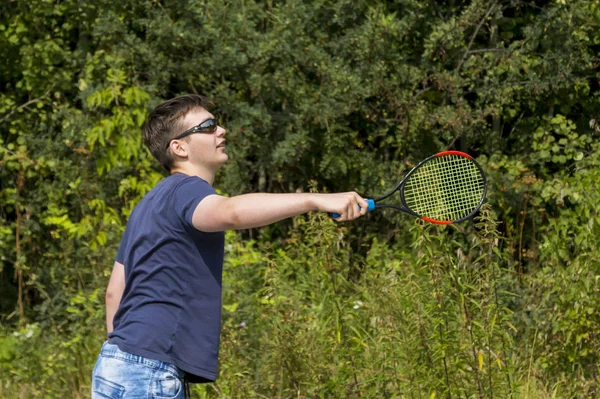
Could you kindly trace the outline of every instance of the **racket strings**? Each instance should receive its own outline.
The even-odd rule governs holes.
[[[416,173],[412,182],[415,187],[414,195],[406,195],[407,201],[414,210],[424,216],[442,220],[457,220],[469,214],[479,202],[478,184],[472,185],[473,178],[468,176],[469,169],[464,169],[468,162],[462,163],[455,160],[443,160],[447,162],[433,162]]]
[[[433,158],[416,169],[407,180],[404,189],[404,198],[408,207],[419,215],[442,221],[452,221],[459,220],[471,214],[480,204],[484,191],[485,182],[480,170],[470,159],[456,155],[447,155]]]
[[[422,191],[425,195],[414,197],[415,202],[413,205],[421,214],[435,219],[444,220],[456,220],[466,216],[477,206],[479,198],[477,194],[473,195],[473,191],[466,180],[460,177],[464,170],[455,170],[454,181],[448,179],[447,175],[436,175],[435,172],[429,171],[424,175],[430,177],[422,180]],[[433,179],[431,176],[437,176]]]

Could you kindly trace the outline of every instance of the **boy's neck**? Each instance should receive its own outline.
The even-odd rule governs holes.
[[[207,182],[212,186],[215,176],[215,172],[198,166],[194,167],[190,165],[179,165],[171,169],[171,174],[180,173],[190,176],[197,176],[201,178]]]

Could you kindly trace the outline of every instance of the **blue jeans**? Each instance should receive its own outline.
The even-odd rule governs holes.
[[[146,358],[121,351],[116,345],[111,344],[106,341],[103,345],[94,369],[92,379],[92,399],[148,399],[152,398],[161,399],[184,399],[185,395],[184,382],[184,372],[172,364]]]

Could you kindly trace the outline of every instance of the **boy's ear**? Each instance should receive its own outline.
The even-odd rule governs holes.
[[[183,157],[187,157],[187,152],[186,148],[182,145],[182,141],[178,140],[173,140],[170,144],[170,148],[171,152],[174,156]]]

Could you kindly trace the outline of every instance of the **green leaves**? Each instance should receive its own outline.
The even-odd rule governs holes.
[[[539,159],[543,162],[551,162],[557,164],[566,164],[567,162],[580,161],[584,158],[584,152],[587,152],[589,144],[591,144],[592,139],[589,135],[577,133],[575,123],[562,115],[558,114],[552,118],[545,119],[545,123],[536,130],[532,147],[534,150],[539,152]]]
[[[148,158],[148,152],[142,150],[141,137],[140,131],[145,119],[147,105],[150,97],[148,93],[137,87],[123,87],[127,83],[126,74],[121,70],[109,69],[107,73],[107,81],[111,84],[103,90],[92,93],[87,99],[87,105],[91,111],[97,111],[99,121],[86,132],[87,142],[93,152],[97,143],[101,145],[100,156],[97,160],[98,172],[100,176],[117,166],[130,165],[133,159]]]

